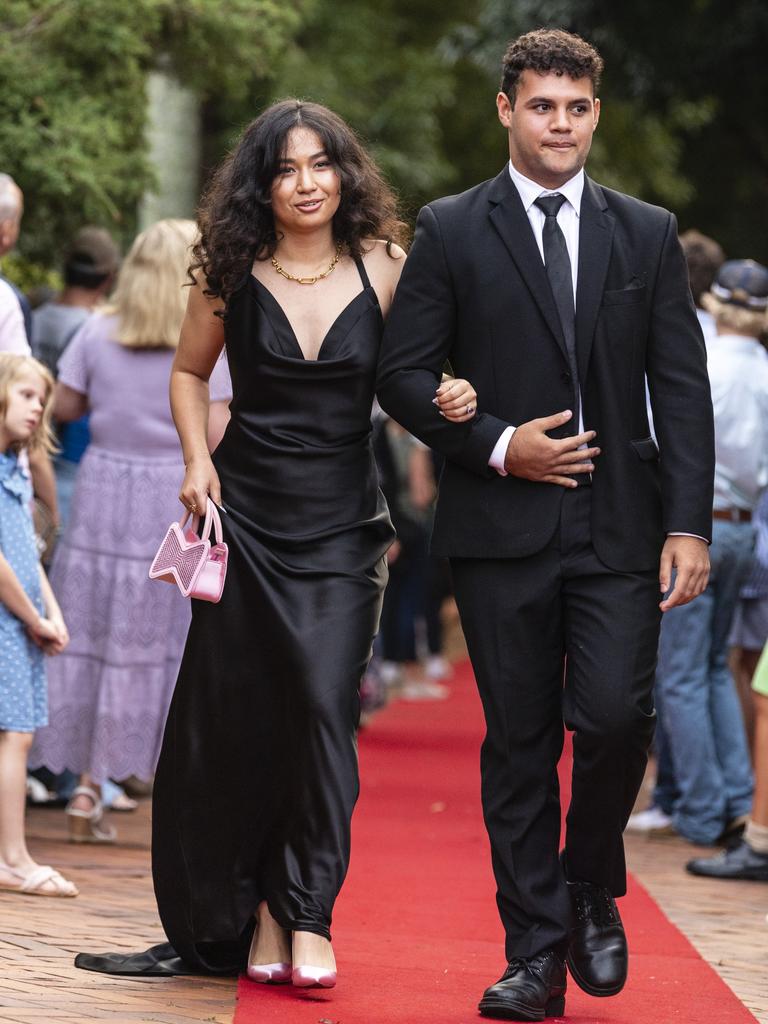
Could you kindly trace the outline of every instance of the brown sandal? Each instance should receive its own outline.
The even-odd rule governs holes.
[[[65,811],[67,816],[70,842],[77,843],[110,844],[116,841],[117,833],[113,826],[103,824],[104,811],[101,799],[95,790],[87,786],[78,786],[74,791]],[[73,807],[73,801],[78,796],[87,796],[93,803],[93,807],[89,811]]]

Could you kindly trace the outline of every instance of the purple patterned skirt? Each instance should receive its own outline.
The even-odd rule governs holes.
[[[48,661],[49,725],[37,731],[29,765],[91,774],[97,783],[108,777],[120,780],[130,775],[148,780],[154,773],[167,713],[190,621],[190,605],[172,585],[148,580],[148,568],[167,527],[182,511],[177,496],[183,474],[182,457],[132,457],[91,446],[80,464],[69,525],[55,552],[50,578],[72,638],[66,652]]]

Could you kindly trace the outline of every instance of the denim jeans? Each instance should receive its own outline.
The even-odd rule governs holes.
[[[59,455],[54,460],[54,470],[56,479],[57,501],[59,510],[60,528],[64,530],[69,520],[72,500],[79,464],[68,460]]]
[[[751,567],[754,534],[750,524],[714,520],[710,557],[712,569],[706,592],[687,605],[669,610],[663,617],[656,680],[656,698],[661,776],[655,798],[657,805],[672,813],[674,827],[684,838],[699,844],[713,844],[730,820],[750,811],[753,785],[750,757],[740,704],[727,662],[729,632],[740,588]]]
[[[652,803],[670,817],[673,813],[675,802],[679,795],[674,772],[674,765],[668,739],[662,721],[662,714],[660,707],[658,672],[657,667],[657,674],[655,696],[655,701],[657,716],[657,726],[655,731],[653,748],[656,764],[656,777]]]

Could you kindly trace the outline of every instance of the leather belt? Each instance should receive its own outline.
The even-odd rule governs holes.
[[[725,509],[717,509],[713,510],[713,518],[733,522],[741,522],[743,523],[752,521],[752,512],[748,510],[733,507]]]

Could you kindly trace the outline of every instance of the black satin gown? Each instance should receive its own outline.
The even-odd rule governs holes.
[[[252,275],[231,301],[226,326],[226,345],[234,392],[231,421],[213,460],[221,479],[229,562],[223,597],[217,606],[193,600],[193,619],[167,724],[153,792],[153,876],[161,919],[171,945],[190,967],[220,973],[244,967],[256,907],[263,898],[282,927],[330,936],[331,912],[348,867],[351,817],[359,789],[356,738],[359,715],[358,687],[370,656],[387,576],[385,553],[394,536],[371,450],[370,416],[383,319],[362,262],[356,260],[363,287],[330,328],[316,360],[305,360],[287,317],[271,292]]]

